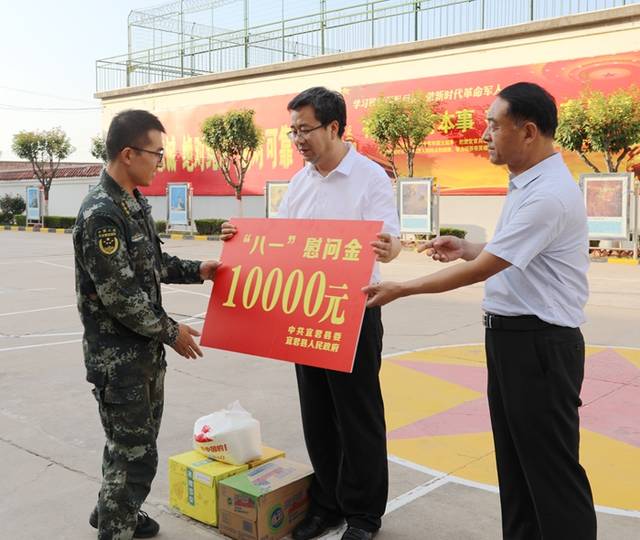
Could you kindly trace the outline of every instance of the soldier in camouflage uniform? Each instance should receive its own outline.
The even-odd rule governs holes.
[[[106,438],[102,465],[103,479],[97,506],[90,518],[90,523],[97,528],[99,540],[125,540],[155,536],[160,525],[139,509],[148,494],[156,471],[158,458],[156,444],[163,408],[163,385],[166,366],[164,344],[171,346],[185,358],[203,356],[193,338],[198,332],[171,319],[162,307],[161,283],[199,283],[213,277],[219,262],[182,260],[162,252],[149,205],[137,187],[149,185],[162,159],[162,125],[156,117],[145,111],[129,110],[116,115],[110,127],[106,143],[109,162],[100,182],[82,202],[73,235],[75,256],[77,302],[84,329],[83,347],[88,381],[92,384]]]

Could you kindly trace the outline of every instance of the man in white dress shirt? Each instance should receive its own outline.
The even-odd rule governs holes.
[[[380,307],[371,307],[365,311],[352,374],[300,365],[296,367],[305,442],[315,473],[310,492],[311,503],[308,515],[292,532],[293,540],[306,540],[320,536],[328,529],[339,525],[346,519],[348,527],[342,540],[370,540],[380,527],[387,501],[388,477],[384,408],[379,379],[383,331]],[[371,243],[379,262],[389,262],[400,253],[399,222],[390,179],[379,165],[359,154],[354,147],[342,141],[346,123],[346,105],[341,94],[318,86],[302,92],[288,104],[291,120],[290,137],[307,163],[292,179],[278,210],[278,218],[362,220],[379,220],[384,222],[383,232]],[[238,231],[230,222],[222,225],[222,239],[227,240]],[[373,281],[377,282],[380,278],[376,262]]]
[[[511,540],[596,540],[596,519],[589,481],[579,461],[579,396],[584,374],[584,342],[579,327],[585,320],[583,309],[588,297],[588,240],[586,216],[582,195],[561,157],[554,149],[553,139],[557,125],[557,109],[552,95],[533,83],[517,83],[502,90],[489,109],[484,136],[492,164],[507,165],[510,175],[508,195],[493,238],[488,244],[476,244],[445,235],[420,246],[435,259],[446,263],[460,258],[467,262],[429,276],[402,283],[388,282],[367,287],[370,305],[381,305],[406,295],[442,292],[486,280],[483,304],[488,375],[488,397],[496,455],[502,513],[503,538]]]

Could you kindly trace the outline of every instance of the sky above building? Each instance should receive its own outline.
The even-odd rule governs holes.
[[[93,161],[90,152],[90,139],[101,132],[101,102],[93,97],[96,91],[96,60],[126,54],[128,33],[127,18],[131,10],[143,10],[166,4],[168,0],[65,0],[58,2],[47,0],[0,0],[0,50],[2,54],[0,74],[0,160],[16,159],[11,148],[13,136],[20,131],[42,130],[60,127],[67,133],[76,149],[69,157],[69,161]],[[484,2],[458,2],[454,0],[438,0],[438,10],[420,11],[421,39],[480,29],[480,21],[488,28],[524,22],[531,16],[535,18],[555,17],[577,10],[573,2],[554,2],[539,0],[533,4],[526,0],[508,2],[509,10],[501,9],[506,4],[500,0],[488,0]],[[248,26],[262,25],[283,18],[300,22],[318,12],[321,5],[332,12],[331,17],[346,16],[354,10],[362,12],[362,3],[354,0],[249,0]],[[215,27],[217,31],[243,28],[245,15],[240,0],[218,0],[214,9],[189,13],[184,20],[189,24],[200,24]],[[387,40],[381,26],[376,26],[376,46],[414,39],[412,35],[402,33],[408,20],[413,30],[412,14],[404,14],[404,26],[396,28],[396,20],[389,19],[392,29]],[[134,51],[159,46],[156,33],[138,29],[132,32]],[[599,0],[592,6],[581,3],[580,10],[604,8],[622,4],[622,0]],[[349,50],[349,45],[334,45],[336,51]],[[357,8],[343,8],[359,4]],[[193,1],[199,6],[205,2]],[[640,0],[627,0],[628,4]]]
[[[164,4],[167,0],[112,0],[99,2],[94,0],[64,0],[58,3],[47,0],[0,0],[0,18],[2,25],[0,36],[0,48],[2,55],[0,74],[0,161],[17,159],[11,149],[13,135],[22,130],[42,130],[60,126],[67,134],[76,150],[66,159],[70,161],[94,161],[90,154],[90,139],[101,132],[101,103],[94,96],[96,89],[95,63],[97,59],[127,54],[127,18],[130,10],[141,10]],[[283,6],[282,0],[266,0],[270,7],[257,2],[252,9],[252,25],[279,17],[281,12],[269,8]],[[286,0],[288,18],[317,10],[317,6],[294,0]],[[353,0],[332,0],[332,9],[349,4]],[[241,24],[226,12],[222,18],[229,25]]]
[[[100,101],[95,99],[95,60],[127,52],[127,17],[131,9],[142,9],[157,5],[159,0],[112,0],[100,2],[91,0],[65,0],[61,2],[46,0],[0,0],[0,18],[2,25],[0,36],[0,48],[2,55],[0,74],[0,160],[16,159],[11,149],[13,135],[22,130],[48,129],[59,126],[68,134],[76,151],[67,158],[72,161],[95,161],[90,154],[90,138],[101,132]]]

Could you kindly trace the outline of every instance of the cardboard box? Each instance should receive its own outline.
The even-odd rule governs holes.
[[[285,457],[285,452],[281,450],[276,449],[265,446],[262,446],[262,454],[261,458],[251,461],[247,463],[250,470],[272,460]]]
[[[283,451],[263,446],[262,451],[262,457],[245,465],[231,465],[215,461],[195,451],[186,452],[169,458],[169,483],[170,505],[184,514],[202,522],[215,526],[217,525],[217,485],[219,481],[230,476],[265,463],[285,455]]]
[[[305,517],[309,503],[308,492],[313,472],[310,466],[300,464],[284,458],[279,458],[249,470],[223,480],[219,484],[219,530],[224,534],[238,540],[276,540],[285,536]]]
[[[169,492],[170,506],[178,510],[183,514],[210,525],[217,525],[217,493],[218,481],[248,469],[248,465],[231,465],[212,460],[195,451],[190,451],[169,458]]]

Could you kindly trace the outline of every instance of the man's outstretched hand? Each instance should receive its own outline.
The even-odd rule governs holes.
[[[177,353],[186,358],[195,359],[204,355],[196,343],[193,336],[200,336],[200,333],[196,330],[187,325],[180,323],[178,327],[178,335],[176,340],[172,347]]]
[[[420,243],[417,247],[417,252],[422,252],[426,251],[426,256],[431,256],[433,260],[444,262],[451,262],[460,258],[464,258],[465,252],[465,244],[463,239],[453,236],[439,236],[432,240]]]
[[[382,306],[400,297],[401,295],[401,291],[400,284],[396,282],[379,282],[381,283],[370,284],[362,289],[363,292],[369,296],[366,304],[367,307]]]

